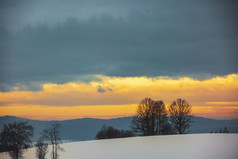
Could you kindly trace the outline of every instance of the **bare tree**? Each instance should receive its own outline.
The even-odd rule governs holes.
[[[51,127],[47,129],[44,129],[42,134],[44,138],[50,142],[52,147],[52,159],[58,159],[59,153],[58,155],[58,151],[64,151],[64,149],[60,147],[60,145],[62,142],[60,138],[59,130],[60,126],[61,125],[57,123],[52,125],[51,126]]]
[[[48,152],[48,144],[44,141],[42,137],[37,141],[36,146],[36,150],[35,155],[37,159],[46,159],[46,155]]]
[[[226,126],[223,128],[222,134],[223,133],[230,133],[230,132]]]
[[[23,151],[30,147],[32,140],[31,142],[31,138],[33,135],[33,130],[34,132],[32,125],[29,125],[27,121],[22,121],[20,122],[14,122],[9,124],[5,124],[1,133],[1,144],[4,149],[5,150],[7,151],[12,159],[19,159],[23,158]]]
[[[186,133],[188,129],[189,129],[192,122],[191,117],[192,119],[191,112],[192,108],[190,104],[185,100],[181,99],[178,99],[172,103],[169,108],[170,120],[173,127],[176,131],[176,133],[181,134],[182,134]]]
[[[166,134],[165,129],[166,131],[169,127],[168,126],[167,113],[166,108],[162,100],[155,101],[149,98],[146,98],[140,102],[138,107],[136,116],[132,119],[131,123],[131,127],[134,132],[139,135],[144,136],[155,135],[160,134],[158,135],[165,134]]]
[[[164,127],[168,125],[167,113],[165,105],[163,101],[161,100],[157,100],[159,101],[155,101],[154,104],[154,110],[155,108],[154,112],[156,117],[156,134],[161,135],[164,133],[166,133],[164,129],[166,128]]]
[[[149,98],[146,98],[140,102],[137,109],[137,115],[132,119],[131,123],[131,127],[134,132],[142,136],[146,136],[153,135],[155,134],[154,129],[155,122],[151,120],[152,116],[152,110],[154,103],[154,101],[153,100]]]

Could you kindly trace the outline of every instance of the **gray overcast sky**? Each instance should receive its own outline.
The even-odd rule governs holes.
[[[221,0],[185,0],[181,1],[173,0],[169,1],[155,0],[146,1],[142,0],[55,0],[48,1],[35,0],[0,0],[0,50],[1,58],[0,71],[1,79],[0,90],[7,91],[13,86],[17,84],[27,84],[45,82],[54,82],[61,83],[78,80],[86,81],[95,80],[94,74],[101,74],[109,76],[193,76],[224,75],[232,73],[237,73],[238,45],[238,30],[237,13],[238,7],[237,2],[230,0],[225,1]],[[38,89],[34,84],[31,90]]]

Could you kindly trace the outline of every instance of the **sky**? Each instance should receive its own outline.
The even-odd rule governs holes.
[[[135,115],[138,104],[144,97],[149,97],[155,100],[163,100],[167,106],[178,98],[186,99],[193,107],[193,115],[221,119],[231,119],[238,118],[238,62],[238,23],[236,19],[238,7],[237,2],[233,0],[202,0],[198,1],[194,0],[173,1],[151,0],[147,1],[139,0],[53,0],[49,1],[35,0],[0,0],[0,116],[9,115],[45,120],[58,120],[89,117],[94,118],[109,118],[129,116]]]

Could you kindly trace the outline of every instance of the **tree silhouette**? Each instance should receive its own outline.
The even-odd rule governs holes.
[[[167,134],[170,130],[168,129],[170,129],[167,117],[167,113],[166,108],[162,100],[155,101],[150,98],[145,98],[139,103],[136,116],[132,119],[131,123],[131,127],[134,132],[139,135],[143,136]]]
[[[33,130],[34,132],[32,125],[29,125],[27,121],[23,121],[19,122],[14,122],[9,124],[5,124],[1,133],[1,144],[4,150],[6,150],[9,154],[12,159],[19,159],[23,158],[22,153],[23,155],[23,151],[30,147],[31,141],[32,143],[31,138],[33,135]]]
[[[192,122],[191,118],[192,118],[191,114],[191,110],[192,108],[186,100],[180,99],[178,99],[172,103],[169,108],[170,120],[171,123],[177,134],[182,134],[186,133],[188,129],[189,129]]]
[[[108,126],[103,125],[100,131],[98,131],[98,133],[96,135],[95,139],[105,139],[116,138],[131,137],[135,135],[130,131],[126,130],[119,130],[111,126],[107,127]]]
[[[167,126],[168,126],[167,112],[166,109],[164,102],[161,100],[157,100],[159,101],[155,101],[154,104],[154,115],[156,118],[156,134],[161,135],[165,133],[166,133],[165,128]]]
[[[230,133],[227,127],[225,126],[223,129],[222,133]]]
[[[153,125],[155,125],[156,124],[152,124],[156,121],[152,121],[152,108],[154,104],[154,102],[153,100],[149,98],[146,98],[140,102],[137,109],[137,115],[132,119],[131,123],[131,127],[134,132],[139,135],[144,136],[154,135],[155,134]]]
[[[51,127],[47,129],[44,129],[42,135],[42,137],[50,142],[52,147],[52,159],[58,159],[59,153],[58,155],[58,151],[63,151],[65,150],[61,148],[59,144],[61,144],[62,143],[59,132],[60,124],[56,123],[56,124],[51,125]]]
[[[223,129],[220,129],[213,132],[212,130],[210,133],[230,133],[230,132],[227,127],[226,125]]]
[[[48,152],[48,144],[44,141],[42,137],[37,141],[37,142],[35,146],[36,146],[36,150],[35,155],[37,159],[46,159],[46,155]]]

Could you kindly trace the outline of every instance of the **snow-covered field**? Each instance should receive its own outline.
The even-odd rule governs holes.
[[[238,134],[192,134],[190,135],[180,135],[160,136],[140,137],[126,138],[120,139],[100,140],[77,142],[67,143],[61,144],[65,151],[60,153],[60,158],[63,159],[159,159],[157,158],[164,159],[238,159]],[[24,154],[25,159],[35,159],[35,150],[36,149],[32,148],[27,150]],[[8,156],[2,153],[0,155],[0,159],[10,159]],[[50,154],[48,154],[48,159],[50,159]]]

